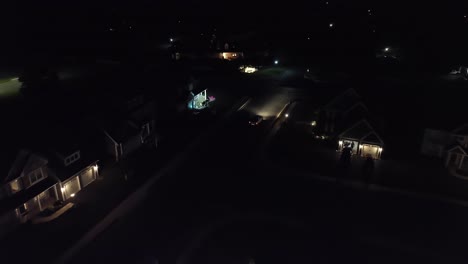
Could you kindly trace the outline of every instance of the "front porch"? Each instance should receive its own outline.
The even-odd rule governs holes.
[[[359,140],[354,139],[350,139],[342,138],[338,141],[338,150],[339,152],[343,151],[343,149],[347,148],[351,149],[351,153],[356,156],[366,158],[366,157],[370,157],[374,159],[380,159],[383,149],[381,145],[375,143],[367,142],[363,142]]]

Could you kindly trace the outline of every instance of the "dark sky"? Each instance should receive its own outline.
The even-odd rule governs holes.
[[[347,0],[330,0],[328,5],[322,0],[255,1],[249,0],[226,1],[222,0],[175,0],[167,1],[145,0],[120,1],[102,0],[93,0],[67,1],[61,0],[27,1],[16,0],[2,3],[1,30],[3,36],[8,36],[6,41],[1,42],[3,53],[10,53],[10,49],[18,47],[29,49],[37,42],[46,40],[51,43],[65,39],[70,41],[74,38],[92,38],[92,33],[106,28],[123,19],[144,25],[148,32],[164,37],[177,26],[177,21],[181,20],[188,29],[205,30],[216,27],[238,31],[262,30],[273,34],[277,32],[286,33],[312,33],[325,30],[329,22],[334,22],[348,36],[359,36],[360,32],[375,26],[378,32],[377,41],[400,44],[427,45],[433,42],[434,46],[454,44],[464,45],[468,37],[468,20],[463,17],[468,11],[468,1],[421,1],[399,0],[395,1]],[[372,17],[367,14],[368,8],[372,13]]]

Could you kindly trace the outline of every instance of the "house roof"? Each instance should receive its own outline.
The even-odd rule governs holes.
[[[140,132],[140,128],[139,128],[132,122],[127,121],[129,120],[123,119],[113,119],[115,120],[110,120],[104,124],[104,129],[107,134],[115,141],[121,143],[119,142],[124,142],[131,137],[138,134]]]
[[[464,147],[457,143],[447,147],[447,151],[453,153],[458,153],[462,154],[467,155],[468,151],[468,149],[464,148]]]
[[[457,128],[452,131],[453,134],[460,135],[468,135],[468,124],[464,123],[466,124],[464,124]]]
[[[339,135],[340,138],[345,138],[364,141],[369,142],[383,144],[383,142],[381,139],[369,123],[364,119],[362,119],[349,128]]]
[[[332,111],[343,112],[347,111],[354,107],[354,106],[360,102],[361,98],[353,88],[349,88],[337,96],[324,106],[324,108]]]
[[[366,136],[361,139],[363,142],[376,143],[378,143],[382,145],[383,143],[382,139],[375,133],[377,132],[371,132],[370,134]]]
[[[104,115],[101,119],[105,120],[103,123],[103,129],[113,140],[117,142],[121,142],[125,141],[131,137],[137,135],[141,130],[140,126],[154,118],[154,103],[151,101],[149,101],[144,104],[130,113],[122,114],[114,114],[113,118],[106,118]]]
[[[327,107],[327,105],[330,105],[330,107],[336,103],[332,102],[335,100],[340,100],[336,98],[338,97],[345,92],[350,88],[343,87],[339,85],[320,85],[322,86],[317,86],[313,91],[313,96],[311,97],[310,104],[314,106],[314,107],[318,109]]]
[[[127,119],[139,125],[146,123],[146,122],[154,117],[155,105],[152,101],[148,101],[148,102],[136,109],[130,113],[127,114]]]
[[[29,150],[25,150],[23,149],[18,152],[15,160],[12,164],[11,168],[8,173],[8,176],[4,180],[4,182],[8,182],[13,180],[21,176],[22,173],[26,174],[34,170],[47,165],[48,162],[46,158],[40,155]]]
[[[337,120],[337,130],[339,131],[343,131],[352,126],[358,122],[363,119],[369,120],[373,120],[373,119],[368,111],[367,107],[361,102],[358,102],[344,113],[343,114],[339,120]]]
[[[17,149],[2,148],[0,151],[0,183],[6,182],[6,179],[8,178],[9,170],[10,172],[12,166],[15,161],[17,153]]]

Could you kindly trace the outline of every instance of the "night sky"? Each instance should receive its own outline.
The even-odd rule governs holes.
[[[342,0],[316,1],[295,0],[286,2],[276,1],[221,1],[209,0],[197,1],[193,0],[157,1],[144,0],[128,1],[17,1],[5,3],[2,14],[2,30],[9,41],[2,41],[3,56],[11,57],[40,50],[45,47],[52,49],[67,46],[74,42],[86,40],[89,47],[93,42],[108,37],[102,32],[124,21],[133,25],[137,33],[154,38],[166,39],[175,32],[203,32],[210,33],[217,27],[218,32],[266,34],[275,41],[280,42],[302,40],[310,35],[315,39],[326,40],[333,39],[341,45],[356,45],[364,48],[388,45],[397,46],[408,54],[414,54],[419,52],[440,58],[449,58],[463,61],[468,59],[465,48],[468,44],[468,16],[468,3],[461,1],[416,2],[412,1],[346,1]],[[330,37],[328,23],[334,23],[335,35]],[[76,49],[82,44],[74,43]],[[136,38],[133,34],[125,38]]]

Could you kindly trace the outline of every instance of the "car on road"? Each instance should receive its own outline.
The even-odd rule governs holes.
[[[256,115],[252,117],[249,120],[249,124],[253,126],[259,125],[263,120],[263,117],[259,115]]]

